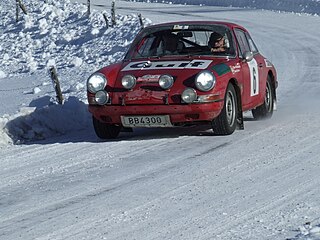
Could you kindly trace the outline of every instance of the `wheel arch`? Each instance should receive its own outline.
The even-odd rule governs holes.
[[[228,85],[230,82],[233,86],[235,90],[237,97],[237,104],[238,112],[237,121],[238,129],[243,130],[244,128],[243,118],[242,101],[241,93],[242,91],[240,86],[236,78],[230,78]]]
[[[273,93],[274,95],[275,100],[277,99],[276,92],[277,84],[276,79],[274,74],[270,69],[268,72],[268,76],[271,80]]]

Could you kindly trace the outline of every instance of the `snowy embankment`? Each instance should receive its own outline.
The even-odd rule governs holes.
[[[184,4],[199,5],[216,6],[231,7],[229,6],[236,7],[262,9],[271,10],[291,12],[302,13],[306,13],[320,15],[320,1],[318,0],[269,0],[268,1],[264,0],[168,0],[164,1],[160,0],[129,0],[127,1],[142,2],[164,2],[172,4]]]
[[[17,81],[24,85],[20,100],[26,96],[30,103],[17,104],[10,107],[10,114],[0,111],[0,143],[12,142],[8,135],[16,142],[22,140],[41,139],[54,135],[85,128],[88,123],[88,115],[85,103],[85,80],[94,71],[103,66],[117,61],[123,57],[129,44],[140,29],[139,18],[135,15],[124,16],[116,15],[117,22],[115,28],[107,27],[103,14],[104,13],[111,19],[110,13],[94,11],[88,18],[86,5],[72,3],[68,1],[34,1],[28,2],[24,1],[28,14],[20,16],[20,21],[16,24],[15,15],[15,6],[12,1],[8,3],[1,3],[0,8],[1,19],[0,26],[0,91],[3,97],[17,97],[12,95],[16,93]],[[48,72],[49,66],[55,66],[58,72],[65,101],[63,106],[56,105],[55,95]],[[145,20],[145,24],[149,24],[150,20]],[[13,109],[18,113],[12,113]]]

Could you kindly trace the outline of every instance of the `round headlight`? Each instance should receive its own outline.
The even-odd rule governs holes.
[[[109,100],[109,94],[106,92],[102,90],[100,91],[98,91],[95,95],[95,100],[97,104],[102,105],[106,104]]]
[[[136,86],[136,78],[132,75],[125,75],[124,77],[123,75],[122,82],[122,86],[127,89],[131,89],[134,88],[135,84]]]
[[[202,71],[196,76],[195,83],[196,87],[201,91],[208,91],[212,89],[215,86],[216,80],[215,76],[209,71]]]
[[[168,89],[172,87],[173,86],[174,80],[172,76],[170,75],[161,75],[159,79],[159,83],[160,87],[164,89]]]
[[[89,79],[87,81],[87,90],[92,93],[95,93],[99,91],[104,89],[107,84],[107,80],[105,76],[104,75],[99,73],[96,73],[89,77]]]
[[[181,96],[182,100],[186,103],[190,103],[194,102],[197,99],[197,95],[196,91],[192,88],[188,88],[184,90]]]

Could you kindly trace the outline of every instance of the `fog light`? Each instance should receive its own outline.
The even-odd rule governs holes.
[[[109,100],[109,94],[107,92],[103,91],[98,91],[95,95],[95,102],[100,105],[102,105],[106,104]]]
[[[122,86],[127,89],[131,89],[135,87],[134,86],[136,85],[136,78],[132,75],[125,75],[122,79]]]
[[[162,88],[166,90],[167,89],[171,88],[173,86],[174,80],[172,76],[170,75],[162,75],[159,79],[159,84]]]
[[[184,90],[181,96],[182,100],[186,103],[190,103],[194,102],[197,99],[197,95],[196,91],[192,88],[188,88]]]

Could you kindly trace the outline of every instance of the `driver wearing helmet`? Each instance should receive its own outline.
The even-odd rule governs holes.
[[[208,45],[210,49],[211,52],[216,53],[223,53],[227,51],[226,47],[225,46],[225,40],[224,36],[219,33],[215,32],[213,32],[210,36],[208,43]]]

